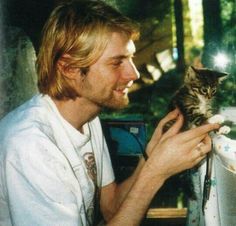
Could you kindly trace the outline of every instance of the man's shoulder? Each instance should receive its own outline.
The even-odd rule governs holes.
[[[24,122],[26,123],[21,123],[17,124],[9,125],[9,128],[3,131],[3,134],[0,135],[0,153],[3,152],[12,152],[16,151],[33,150],[39,149],[42,147],[46,147],[48,142],[50,142],[50,138],[49,138],[47,133],[46,133],[35,123],[36,124],[29,122],[30,123]],[[2,132],[1,129],[0,132]]]
[[[11,144],[18,143],[22,145],[24,144],[27,145],[31,142],[33,137],[38,136],[40,137],[43,133],[43,127],[47,126],[45,115],[46,115],[45,109],[40,106],[37,101],[37,97],[33,97],[33,98],[14,110],[5,116],[0,122],[0,146],[3,147]]]
[[[0,161],[20,162],[26,164],[27,161],[35,160],[41,158],[47,154],[48,150],[51,150],[52,154],[56,148],[55,142],[54,142],[52,137],[51,137],[36,125],[30,124],[27,126],[26,125],[17,127],[11,127],[4,135],[0,137]]]

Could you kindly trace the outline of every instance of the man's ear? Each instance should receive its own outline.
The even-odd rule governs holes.
[[[77,74],[82,72],[81,71],[79,67],[72,67],[68,65],[68,63],[71,57],[69,56],[71,55],[65,54],[58,60],[57,64],[57,68],[63,76],[64,76],[68,79],[72,80],[77,79],[75,78],[79,75]]]

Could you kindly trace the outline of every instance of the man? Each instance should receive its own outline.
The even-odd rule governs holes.
[[[154,195],[169,177],[181,171],[192,167],[201,161],[210,149],[211,143],[208,132],[219,127],[217,125],[207,125],[179,134],[183,121],[182,115],[176,110],[170,113],[160,122],[147,147],[146,152],[149,157],[147,161],[141,160],[133,175],[121,184],[116,185],[106,144],[101,129],[99,120],[97,116],[103,107],[122,108],[128,104],[128,89],[139,76],[132,59],[135,52],[134,40],[139,36],[136,26],[128,19],[112,8],[99,1],[68,1],[58,7],[53,11],[44,28],[41,45],[38,56],[37,65],[39,80],[39,90],[41,94],[36,96],[6,116],[0,123],[0,165],[1,169],[0,186],[0,226],[14,225],[21,226],[54,226],[95,225],[96,205],[99,206],[107,225],[139,225]],[[167,132],[162,133],[163,124],[175,118],[176,122]]]

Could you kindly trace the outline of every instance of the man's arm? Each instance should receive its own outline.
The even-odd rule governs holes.
[[[102,212],[104,217],[106,221],[110,220],[117,211],[123,201],[124,200],[131,189],[144,163],[144,159],[142,158],[139,163],[134,173],[122,183],[118,184],[115,182],[105,186],[101,189],[101,201],[100,203]]]
[[[144,158],[141,158],[138,165],[135,170],[133,174],[121,184],[112,183],[106,186],[101,189],[101,209],[106,220],[109,220],[117,211],[117,210],[123,201],[133,185],[139,174],[145,162]],[[146,151],[146,152],[149,157],[151,153],[153,148],[160,140],[162,136],[162,130],[165,124],[169,121],[175,119],[179,115],[179,111],[175,109],[175,111],[170,112],[167,116],[160,121],[149,143],[148,144]],[[179,123],[181,124],[181,120]]]

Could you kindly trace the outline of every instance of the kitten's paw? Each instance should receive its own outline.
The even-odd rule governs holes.
[[[227,134],[231,131],[230,127],[226,126],[221,126],[223,127],[220,127],[218,131],[216,133],[220,135],[223,134]]]
[[[211,124],[218,123],[218,124],[222,124],[225,120],[223,116],[219,114],[218,114],[216,115],[215,115],[208,119],[207,122]]]

